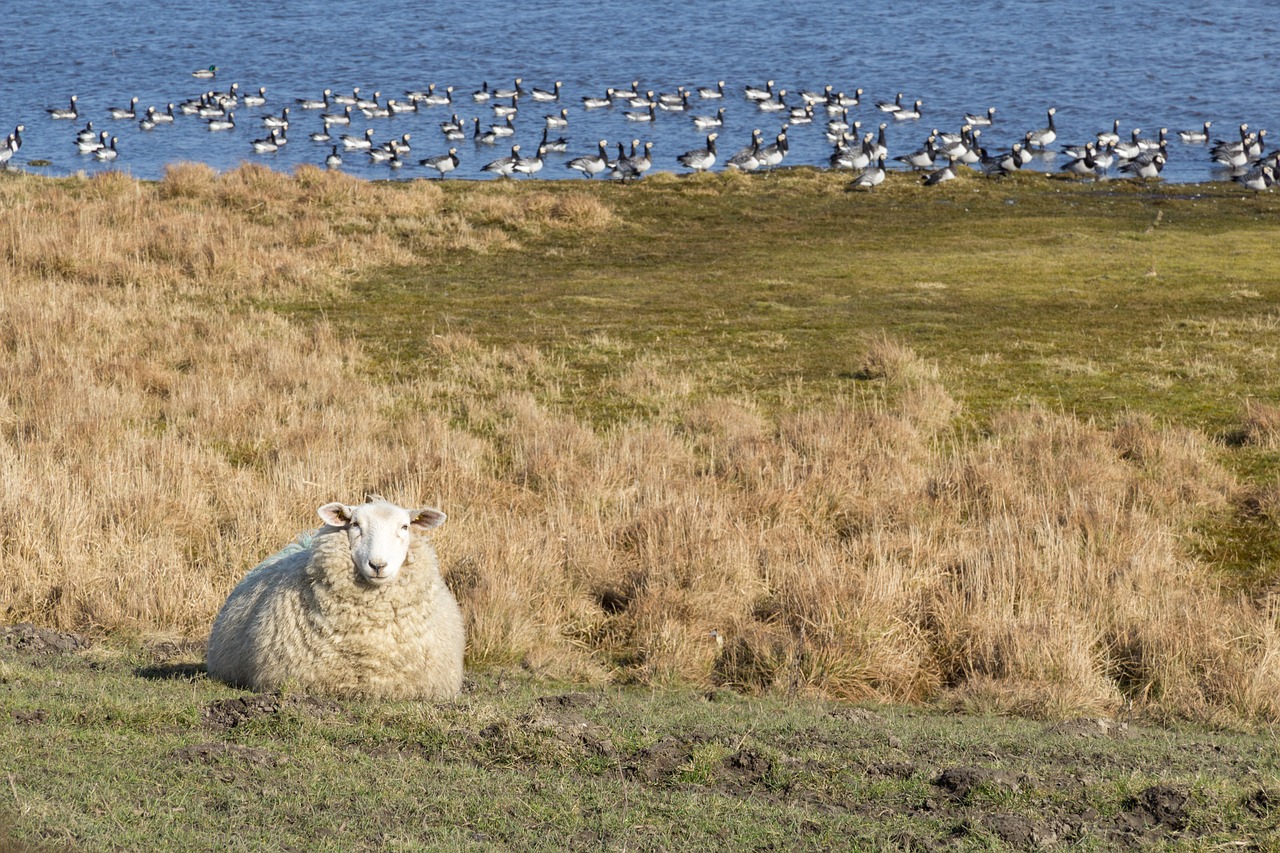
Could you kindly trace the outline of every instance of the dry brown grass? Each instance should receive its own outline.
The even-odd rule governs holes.
[[[1223,595],[1184,543],[1198,514],[1224,506],[1235,486],[1203,435],[1136,415],[1111,430],[1041,409],[1007,411],[980,437],[953,427],[959,410],[938,369],[889,339],[868,348],[865,372],[885,380],[887,393],[761,408],[753,399],[709,396],[698,376],[671,370],[659,353],[647,353],[610,382],[650,415],[604,429],[548,401],[562,398],[560,365],[535,348],[490,349],[459,333],[433,338],[448,367],[434,376],[371,381],[359,344],[248,306],[259,294],[324,293],[366,263],[403,264],[442,249],[505,250],[522,231],[596,226],[613,216],[597,199],[539,197],[519,206],[485,186],[466,214],[445,210],[440,189],[425,181],[383,188],[312,169],[291,178],[250,166],[220,177],[200,166],[177,166],[156,186],[110,174],[57,184],[23,178],[1,181],[0,312],[0,457],[7,510],[0,620],[32,620],[63,628],[203,635],[228,590],[245,571],[314,519],[314,506],[375,491],[404,502],[432,502],[450,513],[437,544],[468,617],[470,664],[522,664],[555,676],[662,683],[674,679],[856,699],[933,700],[1047,716],[1115,710],[1129,700],[1155,714],[1280,720],[1280,645],[1274,604]]]

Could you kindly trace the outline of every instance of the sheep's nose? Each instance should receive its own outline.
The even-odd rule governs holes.
[[[387,565],[387,561],[378,561],[370,560],[369,564],[370,568],[375,576],[382,576]]]

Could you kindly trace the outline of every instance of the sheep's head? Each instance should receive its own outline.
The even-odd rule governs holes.
[[[395,580],[404,564],[411,561],[410,546],[413,535],[441,525],[446,517],[442,511],[428,507],[412,510],[406,509],[381,499],[374,499],[361,505],[350,506],[334,502],[320,507],[317,512],[322,520],[333,527],[344,529],[349,537],[350,549],[356,570],[363,579],[374,585],[382,585]]]

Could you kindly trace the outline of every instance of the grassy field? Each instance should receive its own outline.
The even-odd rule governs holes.
[[[223,175],[185,164],[154,184],[111,173],[66,181],[0,174],[0,348],[0,477],[10,501],[0,619],[99,637],[95,651],[2,662],[0,724],[23,756],[4,764],[19,836],[98,847],[112,830],[206,847],[178,808],[223,810],[210,826],[291,824],[291,845],[432,846],[419,829],[381,839],[372,810],[320,833],[287,802],[251,809],[221,789],[149,813],[139,784],[187,790],[191,775],[228,776],[293,796],[313,769],[326,783],[311,796],[403,797],[375,759],[328,767],[386,713],[405,774],[441,774],[444,789],[509,785],[510,808],[495,817],[451,801],[444,846],[529,846],[546,826],[587,846],[696,847],[729,822],[746,846],[782,845],[803,828],[881,846],[929,846],[963,832],[969,845],[1020,844],[983,823],[991,813],[1031,814],[1062,789],[996,778],[991,809],[968,810],[935,784],[950,763],[999,768],[1044,736],[1047,723],[948,716],[945,712],[1231,728],[1245,756],[1280,717],[1280,256],[1274,252],[1280,202],[1224,185],[1079,184],[1031,176],[923,188],[904,175],[872,193],[851,193],[846,177],[805,169],[764,176],[655,176],[636,185],[578,182],[364,182],[307,168],[289,177],[251,166]],[[369,492],[446,510],[436,549],[466,614],[473,689],[456,708],[313,707],[295,696],[240,727],[210,728],[201,714],[236,693],[206,682],[194,666],[214,613],[239,576],[314,520],[315,506]],[[1236,763],[1195,776],[1205,732],[1143,730],[1138,747],[1089,732],[1086,743],[1124,759],[1070,758],[1101,769],[1038,833],[1108,844],[1267,837],[1272,796]],[[871,728],[902,726],[934,747],[887,781],[868,771],[870,756],[837,780],[822,750],[867,750],[865,733],[823,734],[854,703],[886,703]],[[668,736],[680,768],[634,784],[626,769]],[[565,725],[530,723],[569,683],[592,696]],[[162,639],[188,651],[179,679],[144,677]],[[1141,797],[1163,779],[1191,799],[1171,810]],[[576,739],[581,718],[609,729],[610,753]],[[133,720],[137,747],[112,752],[101,739]],[[1022,745],[988,756],[976,746],[993,729]],[[814,735],[813,748],[766,725],[773,716]],[[526,771],[523,749],[540,769],[563,748],[570,771]],[[723,784],[767,766],[744,797]],[[867,790],[884,792],[895,805],[878,821]],[[823,791],[778,817],[792,789]],[[87,695],[106,708],[101,719],[76,716]],[[459,734],[465,747],[441,758],[441,733]],[[105,796],[105,767],[133,798]],[[859,807],[833,808],[828,782]],[[87,822],[58,828],[58,809]]]

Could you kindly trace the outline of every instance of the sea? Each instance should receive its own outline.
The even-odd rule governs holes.
[[[1222,4],[1135,0],[1103,2],[937,0],[853,3],[763,0],[629,0],[625,2],[425,0],[81,0],[77,3],[7,4],[0,14],[0,137],[21,123],[23,144],[8,167],[53,176],[118,169],[144,179],[160,179],[170,164],[198,160],[221,172],[251,161],[282,171],[323,162],[337,144],[343,171],[370,180],[435,178],[419,161],[457,149],[459,164],[449,179],[499,179],[482,169],[520,145],[522,156],[536,152],[549,116],[567,118],[567,126],[548,130],[550,138],[566,140],[566,153],[549,153],[533,179],[586,180],[565,164],[606,140],[610,152],[650,141],[654,171],[684,172],[677,155],[706,145],[706,133],[691,118],[724,110],[716,170],[759,129],[767,144],[788,124],[786,166],[827,167],[832,150],[822,106],[810,123],[789,123],[789,110],[766,112],[744,96],[746,87],[771,87],[788,107],[801,105],[799,91],[863,92],[847,115],[859,134],[884,129],[890,157],[917,150],[934,130],[955,134],[968,114],[997,113],[979,139],[990,152],[1006,149],[1053,116],[1058,140],[1026,168],[1056,173],[1069,159],[1058,148],[1087,142],[1118,124],[1122,138],[1169,136],[1165,181],[1192,183],[1230,178],[1212,162],[1207,144],[1184,144],[1176,132],[1211,125],[1211,139],[1237,140],[1242,126],[1280,131],[1280,35],[1274,3],[1245,0]],[[325,110],[301,108],[296,99],[321,99],[323,90],[385,102],[433,86],[440,95],[452,86],[452,103],[375,119],[356,111],[349,127],[330,127],[331,142],[312,141]],[[242,95],[265,89],[266,104],[236,107],[233,130],[211,131],[205,118],[179,114],[175,122],[144,131],[139,122],[149,105],[160,110],[234,85]],[[492,107],[512,100],[473,101],[473,91],[516,87],[561,89],[558,102],[517,99],[513,134],[490,144],[473,140],[474,128],[506,123]],[[647,111],[624,103],[588,110],[581,99],[633,86],[641,93],[692,93],[686,111],[655,110],[653,121],[632,121],[624,113]],[[371,128],[374,146],[410,137],[397,167],[343,147],[339,135],[363,136]],[[117,158],[109,163],[78,151],[73,141],[87,123],[116,139]],[[250,143],[271,135],[263,121],[288,109],[287,143],[273,153],[258,153]],[[900,94],[905,104],[922,103],[919,119],[895,120],[874,105]],[[449,142],[439,126],[457,116],[466,138]],[[47,110],[67,106],[74,94],[80,116],[54,120]],[[725,81],[723,99],[701,99],[695,90]],[[128,107],[137,98],[136,119],[110,117],[109,107]],[[212,80],[192,75],[214,66]]]

